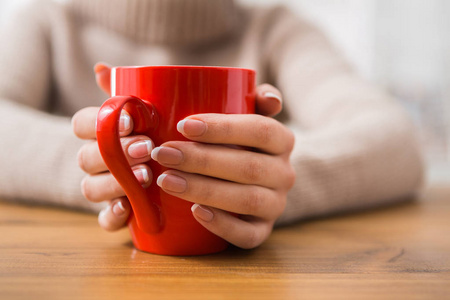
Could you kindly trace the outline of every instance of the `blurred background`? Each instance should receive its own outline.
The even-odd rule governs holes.
[[[308,19],[322,29],[360,73],[364,77],[375,82],[392,93],[408,111],[417,125],[428,166],[428,181],[450,181],[450,88],[449,90],[450,78],[447,71],[450,67],[450,25],[450,1],[445,0],[279,0],[239,0],[244,3],[263,5],[284,4],[300,15]],[[11,5],[18,5],[25,0],[8,1],[0,0],[0,19],[11,9]]]

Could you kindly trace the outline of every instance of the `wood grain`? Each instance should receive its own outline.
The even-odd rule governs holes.
[[[166,257],[139,252],[133,248],[127,230],[114,233],[103,232],[98,226],[96,216],[52,208],[38,207],[0,203],[0,299],[331,299],[450,299],[450,185],[428,187],[418,199],[387,208],[309,221],[277,229],[265,244],[252,251],[231,248],[220,254],[196,257]]]

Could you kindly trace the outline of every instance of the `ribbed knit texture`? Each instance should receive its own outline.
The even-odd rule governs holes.
[[[398,201],[418,190],[421,182],[423,167],[414,127],[396,102],[380,90],[359,78],[319,31],[284,8],[242,8],[230,0],[74,0],[66,4],[33,0],[6,20],[0,32],[0,38],[3,42],[0,48],[0,133],[2,144],[0,148],[0,198],[43,204],[48,203],[98,211],[101,205],[94,205],[83,199],[79,185],[84,174],[77,167],[77,153],[82,144],[71,132],[70,117],[78,110],[87,106],[99,106],[107,97],[96,86],[92,68],[97,61],[104,61],[114,65],[165,65],[174,64],[235,66],[251,68],[257,70],[259,83],[270,82],[282,90],[285,110],[279,118],[296,133],[296,146],[290,158],[297,172],[297,182],[289,194],[286,209],[278,224],[314,216],[365,208]]]
[[[107,28],[111,29],[140,43],[163,43],[179,45],[195,45],[205,41],[213,42],[225,37],[237,29],[237,10],[232,0],[148,0],[144,1],[140,0],[77,0],[70,3],[75,13],[85,21],[93,21]]]

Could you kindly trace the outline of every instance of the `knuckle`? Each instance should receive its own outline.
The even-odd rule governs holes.
[[[259,124],[259,125],[255,131],[255,137],[258,142],[259,143],[263,145],[269,144],[271,142],[274,132],[273,120],[269,118],[262,118],[262,119]]]
[[[81,191],[84,197],[89,201],[95,201],[95,199],[93,191],[90,185],[89,184],[89,176],[85,176],[81,182]]]
[[[293,132],[291,130],[287,129],[286,144],[287,150],[289,153],[293,151],[295,144],[295,136]]]
[[[86,172],[85,162],[84,153],[84,146],[80,148],[77,154],[77,159],[78,165],[82,171]]]
[[[249,249],[251,249],[257,247],[263,243],[269,236],[272,231],[273,227],[273,222],[265,222],[263,223],[255,224],[251,231],[250,231],[246,241],[244,244],[242,248]]]
[[[250,231],[247,237],[243,243],[242,242],[241,248],[246,249],[251,249],[255,248],[261,244],[262,242],[260,231],[259,231],[255,228]]]
[[[290,189],[295,185],[296,177],[296,172],[294,168],[290,163],[286,171],[287,172],[286,177],[287,188]]]
[[[89,144],[84,144],[80,149],[77,154],[77,161],[80,168],[82,170],[86,173],[91,173],[92,169],[90,156],[89,153],[90,153],[89,148]]]
[[[86,119],[88,119],[88,116],[93,112],[92,107],[87,107],[80,110],[74,114],[71,120],[72,129],[75,135],[79,138],[83,139],[87,138],[83,135],[85,135]]]
[[[77,137],[81,137],[79,135],[79,112],[76,112],[73,116],[71,120],[72,129],[74,133]]]
[[[241,169],[242,176],[245,180],[252,183],[261,181],[265,174],[265,169],[263,163],[258,159],[253,158],[249,158],[246,163],[242,165],[242,171]]]
[[[286,206],[286,193],[284,192],[277,191],[273,191],[270,198],[270,202],[268,204],[268,209],[265,210],[265,214],[261,216],[263,218],[268,221],[274,221],[283,214],[284,211]]]
[[[203,203],[206,204],[210,203],[212,199],[214,199],[216,188],[214,185],[208,184],[201,184],[197,183],[198,187],[193,191],[189,189],[188,190],[189,193]]]
[[[254,186],[254,187],[249,188],[251,189],[245,193],[245,196],[242,202],[243,210],[247,213],[245,214],[256,215],[260,211],[263,205],[264,201],[264,197],[263,193],[259,187]]]

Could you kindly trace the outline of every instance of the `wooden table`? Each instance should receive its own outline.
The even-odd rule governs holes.
[[[306,222],[276,230],[267,242],[255,250],[249,251],[231,248],[221,254],[198,257],[166,257],[139,252],[133,248],[126,229],[116,233],[103,232],[98,226],[96,216],[51,208],[14,205],[0,202],[0,299],[252,299],[433,299],[450,299],[450,185],[428,187],[419,199],[387,208]]]

